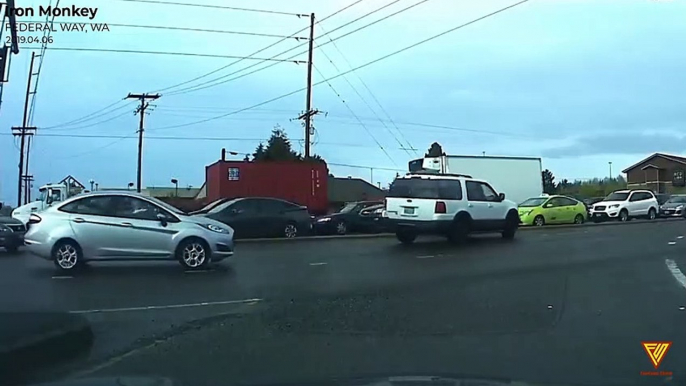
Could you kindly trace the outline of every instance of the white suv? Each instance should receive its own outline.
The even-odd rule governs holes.
[[[391,184],[385,203],[385,214],[388,224],[402,243],[411,244],[419,234],[445,235],[450,240],[456,242],[464,241],[470,232],[500,232],[505,239],[513,239],[520,222],[516,203],[506,200],[503,193],[498,194],[486,181],[474,179],[468,175],[447,174],[409,173],[405,176],[399,177]]]
[[[659,205],[657,200],[652,191],[646,190],[622,190],[613,192],[602,201],[595,203],[590,210],[589,217],[595,222],[601,222],[607,220],[614,220],[627,221],[632,218],[643,217],[653,220],[657,217]]]

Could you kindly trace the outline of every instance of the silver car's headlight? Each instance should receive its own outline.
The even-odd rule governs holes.
[[[677,205],[676,210],[681,210],[685,207],[682,205],[678,206]]]
[[[213,224],[204,224],[203,226],[207,229],[214,232],[221,233],[229,233],[227,229],[217,226]]]
[[[610,205],[609,208],[617,208],[621,205],[617,204],[612,204],[614,205]]]

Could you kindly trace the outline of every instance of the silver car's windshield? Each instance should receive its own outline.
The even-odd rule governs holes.
[[[173,213],[182,215],[186,215],[188,214],[175,207],[165,202],[154,197],[146,197],[150,200],[154,202],[160,206]]]

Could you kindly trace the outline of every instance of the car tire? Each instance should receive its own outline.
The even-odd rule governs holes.
[[[533,223],[533,225],[536,226],[544,226],[545,224],[545,219],[542,215],[538,215],[534,218]]]
[[[585,219],[583,215],[579,214],[575,215],[574,224],[583,224],[585,221]]]
[[[211,259],[211,250],[204,240],[197,238],[189,238],[182,241],[178,246],[176,250],[176,258],[183,267],[188,270],[194,270],[206,268],[209,264]]]
[[[506,220],[505,227],[501,234],[504,239],[509,240],[513,240],[519,225],[519,218],[517,214],[508,214]]]
[[[462,244],[466,242],[468,238],[470,231],[470,226],[469,221],[463,218],[456,220],[451,224],[448,235],[448,239],[451,243],[458,244]]]
[[[335,228],[335,233],[338,235],[345,235],[347,232],[347,226],[346,222],[342,221],[338,221],[335,225],[334,230]]]
[[[648,218],[649,220],[653,220],[656,219],[657,216],[656,211],[654,208],[650,208],[648,214]]]
[[[417,237],[417,233],[413,231],[407,230],[399,230],[397,231],[396,232],[396,236],[398,240],[399,241],[403,244],[407,245],[411,244],[415,241]]]
[[[629,214],[627,210],[626,209],[622,209],[619,214],[618,218],[620,222],[625,222],[629,221]]]
[[[83,255],[82,250],[79,244],[72,240],[62,240],[55,244],[52,250],[52,258],[55,265],[60,271],[67,272],[72,272],[83,266]]]
[[[282,236],[286,238],[294,238],[298,236],[298,229],[297,224],[296,224],[292,222],[288,222],[284,227],[282,232]]]

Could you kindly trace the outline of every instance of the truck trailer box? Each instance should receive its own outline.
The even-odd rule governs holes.
[[[499,193],[504,193],[507,199],[520,203],[529,198],[540,196],[543,192],[542,163],[540,158],[530,157],[483,156],[445,155],[441,157],[427,157],[410,161],[409,166],[410,172],[425,171],[440,173],[462,174],[469,175],[474,178],[485,180]]]
[[[311,214],[327,213],[328,205],[327,186],[328,168],[325,162],[308,162],[268,161],[256,162],[234,161],[220,161],[206,167],[206,179],[207,201],[211,202],[220,198],[263,197],[279,198],[307,207]]]

